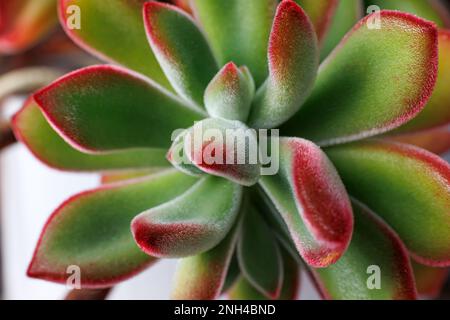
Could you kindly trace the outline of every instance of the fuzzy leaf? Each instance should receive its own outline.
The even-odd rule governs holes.
[[[84,68],[67,75],[35,94],[34,98],[53,127],[75,148],[81,151],[92,152],[111,151],[132,148],[166,148],[170,146],[170,140],[172,133],[175,129],[189,127],[196,120],[201,119],[201,115],[189,108],[179,100],[167,92],[163,91],[147,80],[122,68],[103,65]]]
[[[449,268],[438,268],[425,266],[414,262],[412,263],[418,294],[429,299],[434,299],[438,298],[445,283],[448,278],[449,274]]]
[[[408,145],[382,141],[366,141],[327,149],[326,152],[336,167],[350,194],[366,204],[386,221],[399,235],[408,248],[421,263],[432,265],[450,266],[450,165],[439,157],[424,150]]]
[[[94,55],[104,60],[118,63],[146,75],[168,89],[172,90],[169,83],[147,43],[142,13],[143,4],[147,0],[136,0],[132,1],[122,0],[108,0],[107,4],[102,0],[59,0],[59,12],[61,24],[71,39],[80,46]],[[79,17],[79,29],[74,24]]]
[[[156,257],[184,257],[199,254],[211,249],[220,243],[228,233],[233,225],[239,209],[242,195],[242,187],[233,183],[217,177],[209,176],[202,179],[190,189],[178,198],[144,212],[135,218],[132,223],[132,230],[135,240],[144,252]]]
[[[238,244],[237,252],[240,269],[246,279],[261,293],[268,298],[277,299],[280,295],[283,282],[283,263],[281,253],[275,238],[269,227],[257,213],[253,208],[249,207],[246,211],[243,224],[243,229]]]
[[[325,298],[340,300],[350,300],[415,299],[417,295],[414,283],[413,274],[407,251],[400,239],[388,226],[364,205],[354,202],[353,209],[355,216],[355,226],[351,243],[347,251],[337,263],[326,268],[313,270],[317,282]]]
[[[353,222],[351,205],[345,189],[334,167],[323,152],[311,142],[297,138],[281,138],[280,143],[280,169],[277,175],[271,176],[261,176],[260,183],[264,190],[284,220],[300,254],[309,265],[316,267],[325,267],[336,262],[345,251],[350,241]]]
[[[107,287],[130,277],[156,260],[143,253],[136,245],[130,232],[130,223],[134,216],[150,207],[155,206],[170,200],[182,193],[195,183],[195,179],[170,170],[154,176],[129,183],[122,183],[106,186],[74,196],[60,206],[52,215],[44,228],[32,261],[28,270],[30,276],[61,283],[65,283],[68,277],[67,267],[75,265],[80,268],[81,276],[81,287],[88,288]]]
[[[436,85],[432,95],[426,106],[424,108],[416,117],[395,131],[396,133],[401,132],[401,133],[406,132],[418,131],[450,124],[450,41],[450,30],[439,30],[439,62],[438,75]]]
[[[175,286],[172,291],[172,298],[178,300],[183,300],[187,299],[194,300],[202,300],[217,299],[221,293],[229,268],[240,230],[240,224],[238,221],[234,228],[228,234],[224,240],[215,247],[208,251],[198,255],[182,259],[178,263],[174,279]]]
[[[150,45],[167,77],[177,93],[188,101],[198,106],[203,106],[203,97],[204,91],[210,81],[218,71],[218,67],[210,48],[206,40],[194,21],[187,13],[176,7],[171,5],[154,2],[147,2],[144,7],[144,17],[145,27]]]
[[[299,136],[312,140],[321,146],[357,140],[391,130],[407,122],[420,112],[430,97],[435,83],[437,72],[437,31],[434,24],[408,14],[391,11],[380,11],[381,29],[369,29],[371,15],[360,21],[321,66],[315,87],[309,99],[296,115],[284,126],[284,134]]]
[[[250,127],[265,128],[275,127],[287,120],[300,108],[312,89],[317,72],[319,55],[317,39],[313,26],[304,11],[294,1],[283,1],[278,7],[271,32],[268,51],[269,67],[269,77],[262,87],[258,91],[249,118]]]
[[[246,65],[250,70],[255,80],[257,86],[261,86],[268,74],[267,63],[267,51],[268,41],[274,15],[276,10],[278,0],[263,0],[253,1],[231,0],[222,1],[212,0],[192,0],[191,4],[193,8],[194,14],[204,29],[215,55],[222,66],[231,61],[239,65]]]
[[[260,176],[260,168],[257,137],[254,131],[241,122],[216,118],[218,119],[209,118],[196,123],[188,132],[185,138],[184,149],[190,161],[198,168],[204,172],[225,178],[236,183],[246,186],[254,185],[258,180]]]
[[[246,121],[249,113],[251,104],[254,94],[254,87],[253,80],[246,76],[252,77],[249,73],[245,74],[233,63],[229,63],[224,66],[209,84],[205,92],[205,106],[210,116],[232,120]]]
[[[136,169],[154,167],[167,167],[171,165],[165,158],[165,149],[143,149],[129,150],[105,154],[86,154],[74,149],[68,144],[51,128],[38,106],[33,99],[29,99],[23,108],[15,116],[13,120],[13,127],[17,138],[22,141],[39,160],[51,167],[64,170],[73,171],[100,171],[128,169]]]
[[[199,176],[204,173],[192,163],[186,153],[184,147],[184,140],[186,136],[189,131],[184,129],[174,140],[166,156],[167,160],[176,168],[180,171],[193,176]]]
[[[7,0],[2,0],[0,3],[0,54],[16,54],[27,49],[38,41],[57,24],[56,4],[56,0],[43,0],[39,1],[25,0],[17,0],[13,1]]]
[[[443,154],[450,151],[450,130],[447,126],[444,127],[403,134],[398,135],[394,135],[385,137],[387,140],[392,141],[415,145],[416,146],[434,153],[437,154]]]
[[[114,172],[107,173],[102,175],[101,178],[101,184],[108,184],[125,181],[130,180],[132,180],[156,174],[167,169],[161,168],[151,168],[153,169],[139,170],[130,170]]]

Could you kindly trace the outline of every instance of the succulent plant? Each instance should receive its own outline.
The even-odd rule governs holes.
[[[163,258],[180,258],[174,281],[173,298],[214,299],[224,292],[237,299],[295,299],[300,266],[312,276],[325,299],[415,299],[417,294],[410,257],[427,266],[450,266],[450,164],[426,150],[394,140],[405,139],[431,149],[433,144],[422,140],[424,134],[415,132],[447,124],[450,116],[442,76],[433,94],[438,71],[438,54],[448,56],[449,34],[436,28],[435,24],[410,14],[393,11],[380,11],[381,28],[370,28],[371,14],[358,22],[319,66],[320,56],[330,39],[330,12],[336,9],[337,1],[215,0],[191,0],[187,11],[160,2],[128,1],[60,0],[59,5],[61,23],[71,38],[89,52],[121,66],[97,65],[74,71],[32,95],[14,118],[15,134],[36,156],[51,167],[73,171],[104,172],[103,186],[68,199],[52,214],[44,228],[28,271],[29,276],[61,283],[66,283],[68,266],[80,267],[82,288],[107,288],[132,276]],[[198,124],[217,132],[279,129],[279,170],[273,175],[262,175],[263,163],[204,163],[204,149],[213,146],[212,156],[236,154],[236,145],[206,138],[198,145],[190,143]],[[65,24],[71,4],[81,7],[82,29],[69,29]],[[367,282],[374,267],[381,271],[381,287],[373,289]],[[262,144],[258,137],[249,135],[237,137]],[[173,156],[181,151],[186,161],[177,162]],[[439,67],[449,69],[445,57]]]

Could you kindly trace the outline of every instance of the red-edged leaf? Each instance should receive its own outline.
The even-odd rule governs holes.
[[[156,57],[170,82],[178,94],[190,102],[199,106],[203,105],[203,95],[205,89],[218,70],[217,64],[209,46],[204,36],[194,21],[187,13],[176,7],[171,5],[155,2],[147,2],[144,7],[144,17],[145,27],[150,44]]]
[[[145,79],[122,68],[102,65],[89,67],[75,71],[61,78],[49,86],[34,94],[34,98],[51,124],[66,141],[79,151],[92,152],[111,151],[132,148],[166,148],[170,146],[170,140],[172,133],[175,129],[189,127],[196,120],[200,119],[201,115],[167,92],[161,89]]]
[[[445,283],[448,278],[449,274],[449,268],[439,268],[426,266],[413,262],[412,264],[417,288],[419,295],[430,299],[434,299],[438,298]]]
[[[317,71],[319,60],[319,53],[317,39],[313,26],[304,11],[293,1],[283,1],[278,7],[271,32],[268,51],[269,67],[269,77],[263,86],[257,92],[249,119],[249,125],[253,127],[262,128],[275,127],[290,118],[301,106],[308,96],[313,86]]]
[[[336,262],[346,250],[351,238],[353,221],[351,204],[345,189],[333,165],[319,147],[308,141],[297,138],[283,138],[280,142],[280,169],[277,175],[271,176],[262,176],[260,182],[263,188],[283,218],[287,226],[299,252],[308,264],[315,267],[325,267]]]
[[[394,11],[380,11],[380,29],[373,29],[370,21],[376,17],[372,14],[361,20],[347,35],[329,57],[322,63],[313,92],[303,107],[284,125],[284,134],[303,137],[313,141],[320,145],[327,145],[357,140],[392,130],[409,121],[422,110],[432,93],[437,75],[438,49],[437,29],[434,24],[411,15]]]
[[[196,167],[191,161],[185,151],[184,146],[184,140],[189,131],[190,130],[183,130],[174,140],[166,156],[167,160],[176,168],[180,171],[193,176],[199,176],[203,174],[203,171]]]
[[[326,268],[313,270],[314,275],[324,297],[328,299],[345,300],[360,300],[365,299],[369,300],[394,299],[417,299],[417,294],[414,282],[413,273],[409,259],[408,252],[399,238],[391,228],[387,225],[365,206],[358,202],[354,202],[353,207],[355,218],[354,232],[351,243],[347,251],[337,263]]]
[[[328,148],[326,152],[336,167],[349,193],[366,204],[386,221],[399,235],[407,247],[421,263],[437,266],[450,266],[450,165],[439,157],[422,149],[404,144],[382,141],[367,141]]]
[[[160,174],[128,183],[121,183],[105,186],[98,189],[79,194],[64,202],[52,215],[45,226],[28,270],[29,276],[61,283],[65,283],[75,270],[80,270],[81,284],[82,288],[88,288],[109,287],[120,281],[127,279],[156,260],[143,253],[136,245],[130,231],[130,223],[134,216],[150,207],[156,206],[177,197],[195,183],[194,178],[170,170]],[[72,266],[76,268],[67,269]]]
[[[142,250],[155,257],[184,257],[202,253],[213,248],[223,240],[233,225],[239,209],[242,195],[242,187],[218,177],[209,176],[202,179],[184,194],[173,200],[144,212],[135,218],[132,223],[132,230],[135,240]]]

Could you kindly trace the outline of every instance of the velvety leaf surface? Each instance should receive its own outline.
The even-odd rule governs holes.
[[[232,120],[246,121],[249,113],[251,104],[254,94],[254,84],[250,73],[245,74],[232,62],[224,66],[209,84],[205,92],[205,106],[210,116]]]
[[[228,0],[224,1],[210,0],[192,0],[191,4],[193,8],[194,14],[199,21],[205,32],[215,55],[222,66],[231,61],[239,65],[246,65],[250,70],[258,87],[262,84],[266,78],[268,73],[267,62],[267,47],[273,19],[278,1],[274,0],[243,1],[239,0]]]
[[[430,99],[422,111],[418,115],[418,116],[396,130],[395,132],[405,132],[418,131],[450,124],[450,40],[450,31],[446,30],[439,30],[439,35],[438,39],[439,43],[439,62],[438,75],[436,85],[432,95]]]
[[[176,168],[180,171],[190,175],[197,176],[202,175],[204,171],[202,171],[193,164],[186,153],[184,147],[184,140],[186,136],[189,131],[188,130],[184,130],[175,138],[166,156],[167,160]]]
[[[258,180],[260,176],[260,165],[258,157],[258,143],[256,135],[254,131],[241,122],[222,119],[209,118],[196,123],[188,132],[185,138],[184,149],[190,161],[202,171],[212,175],[223,177],[229,180],[245,186],[250,186],[255,184]]]
[[[177,93],[190,102],[199,106],[203,105],[203,97],[204,91],[210,81],[218,71],[218,67],[210,48],[204,36],[190,16],[179,8],[171,5],[154,2],[146,2],[144,9],[144,17],[145,27],[149,42],[161,66],[170,82]]]
[[[106,6],[104,0],[59,0],[59,12],[61,24],[72,40],[86,50],[100,58],[118,63],[148,76],[165,87],[172,89],[167,79],[163,73],[147,41],[142,16],[142,8],[146,0],[109,0]],[[80,29],[74,28],[69,28],[75,21],[77,12],[73,6],[79,6]]]
[[[278,7],[270,36],[268,52],[269,76],[266,82],[257,92],[249,119],[249,126],[259,128],[268,128],[277,126],[291,117],[301,106],[309,94],[313,86],[317,71],[319,55],[317,39],[314,28],[305,12],[293,1],[283,1]]]
[[[150,207],[166,202],[181,194],[196,182],[194,178],[170,170],[163,173],[131,183],[122,183],[106,186],[74,196],[59,207],[53,214],[45,226],[28,271],[30,276],[57,282],[64,283],[70,275],[66,271],[69,266],[75,265],[80,267],[81,275],[81,286],[85,288],[108,287],[137,273],[156,260],[143,253],[136,245],[130,231],[130,223],[134,216]]]
[[[403,144],[381,141],[367,141],[327,149],[327,154],[335,165],[350,194],[366,204],[386,221],[399,235],[408,248],[421,263],[433,265],[450,265],[450,165],[436,155],[415,147]]]
[[[353,221],[351,205],[345,189],[334,167],[323,152],[311,142],[297,138],[281,138],[280,143],[280,169],[277,175],[271,176],[261,176],[260,184],[283,218],[296,245],[297,249],[307,263],[315,267],[325,267],[336,262],[346,249],[350,241]]]
[[[438,268],[426,266],[413,262],[412,264],[417,288],[419,295],[430,299],[434,299],[438,298],[445,283],[448,278],[449,274],[449,268]]]
[[[249,207],[244,217],[243,228],[242,233],[239,239],[237,252],[240,269],[246,279],[261,293],[268,298],[277,299],[280,295],[283,282],[283,263],[281,253],[275,238],[269,227],[258,213],[253,208]]]
[[[129,180],[131,180],[144,177],[161,172],[162,171],[168,169],[166,168],[151,168],[153,169],[139,170],[132,170],[112,172],[104,174],[102,174],[101,179],[101,184],[108,184]]]
[[[242,195],[242,187],[218,177],[208,176],[198,181],[198,183],[178,198],[142,213],[132,221],[132,230],[135,240],[144,252],[156,257],[184,257],[199,254],[211,249],[220,243],[228,233],[233,225],[239,209]]]
[[[56,0],[43,0],[39,1],[25,0],[0,0],[0,54],[14,54],[28,48],[34,44],[57,24],[56,4]]]
[[[166,149],[143,149],[129,150],[105,154],[86,154],[74,149],[68,144],[53,130],[44,117],[40,109],[33,99],[29,99],[23,108],[15,116],[13,120],[13,127],[16,137],[25,144],[34,155],[40,160],[51,167],[71,171],[101,171],[127,169],[135,169],[153,167],[167,167],[171,165],[165,158]]]
[[[411,15],[392,11],[382,11],[380,15],[381,29],[369,29],[367,22],[372,19],[372,15],[360,21],[321,66],[313,92],[307,102],[284,127],[285,135],[301,136],[322,145],[327,145],[361,139],[391,130],[410,120],[421,111],[431,94],[435,83],[437,72],[437,30],[433,24]]]
[[[240,229],[240,224],[238,221],[234,228],[228,234],[224,240],[215,247],[208,251],[198,255],[182,259],[178,263],[174,279],[174,286],[172,290],[172,298],[179,300],[191,299],[192,300],[202,300],[217,299],[222,291],[236,244]]]
[[[170,140],[172,133],[175,129],[189,127],[196,120],[200,119],[201,115],[188,107],[166,91],[161,90],[153,84],[144,79],[121,68],[103,65],[84,68],[67,75],[35,94],[34,98],[51,124],[75,148],[86,152],[109,151],[131,148],[165,148],[170,146]]]
[[[440,128],[432,129],[396,135],[389,136],[385,137],[387,140],[409,144],[414,145],[423,149],[427,150],[436,154],[443,154],[450,151],[450,129],[447,127],[442,127]]]
[[[354,233],[349,248],[337,263],[326,268],[313,270],[317,283],[326,299],[347,300],[415,299],[417,295],[412,270],[406,249],[397,235],[389,227],[362,204],[354,202],[353,209],[355,217]]]

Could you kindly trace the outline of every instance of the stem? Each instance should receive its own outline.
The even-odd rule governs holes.
[[[107,288],[105,289],[74,289],[72,290],[66,295],[65,300],[105,300],[110,292],[111,292],[112,288]]]

